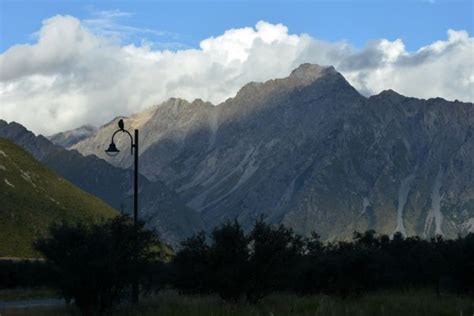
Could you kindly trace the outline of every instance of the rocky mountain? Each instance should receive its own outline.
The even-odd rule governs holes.
[[[45,233],[52,222],[65,221],[80,221],[89,222],[114,216],[118,212],[101,200],[81,190],[40,163],[20,147],[5,139],[0,137],[0,257],[29,257],[37,255],[32,248],[32,244],[35,239]]]
[[[159,180],[178,193],[187,206],[200,213],[208,229],[225,220],[237,218],[248,228],[261,214],[274,223],[285,223],[304,235],[314,231],[329,239],[349,237],[354,230],[375,229],[379,232],[391,234],[398,231],[408,235],[432,236],[439,233],[451,237],[474,229],[474,143],[473,139],[474,107],[472,103],[452,102],[438,98],[425,100],[406,97],[389,90],[368,98],[361,95],[332,67],[303,64],[285,78],[245,85],[235,96],[216,106],[200,100],[189,102],[178,99],[171,99],[153,108],[125,119],[125,125],[140,129],[142,151],[140,157],[142,173],[150,180]],[[72,146],[85,155],[94,154],[117,166],[129,167],[132,158],[126,155],[112,161],[98,149],[107,145],[118,118],[98,129],[94,135]]]
[[[51,142],[55,144],[66,148],[70,147],[74,145],[80,141],[94,135],[97,129],[96,127],[89,125],[85,125],[75,129],[55,134],[48,137]]]
[[[41,135],[37,136],[18,123],[13,122],[8,123],[0,119],[0,137],[8,139],[19,145],[29,152],[37,159],[66,179],[83,190],[100,198],[120,212],[131,213],[133,209],[132,188],[132,170],[116,167],[93,155],[84,156],[74,150],[67,150],[51,142]],[[139,206],[140,216],[148,222],[151,227],[156,228],[164,241],[173,245],[177,245],[179,240],[196,232],[203,228],[200,215],[185,205],[177,196],[175,192],[159,181],[150,182],[145,176],[140,176],[139,183]]]

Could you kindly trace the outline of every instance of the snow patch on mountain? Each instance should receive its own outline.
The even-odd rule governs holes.
[[[370,204],[370,202],[368,198],[369,197],[364,197],[362,201],[362,209],[361,214],[364,214],[366,212],[367,208]]]
[[[441,167],[440,167],[434,183],[431,195],[431,208],[426,219],[424,233],[426,237],[430,231],[434,220],[435,228],[435,235],[443,235],[441,228],[442,223],[443,219],[443,216],[440,209],[441,205],[441,197],[440,193],[442,176],[443,176],[443,171]]]
[[[404,179],[402,181],[400,185],[398,197],[397,221],[397,225],[395,231],[395,232],[399,232],[406,236],[406,232],[403,221],[403,211],[406,204],[409,192],[411,188],[411,186],[415,177],[415,173],[412,173],[409,175]]]
[[[21,175],[24,180],[29,183],[34,187],[36,187],[36,185],[33,181],[29,173],[22,170],[21,171]]]
[[[15,188],[15,186],[11,183],[9,182],[7,178],[4,178],[4,182],[9,186],[13,188]]]

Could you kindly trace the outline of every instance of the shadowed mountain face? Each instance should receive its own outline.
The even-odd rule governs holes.
[[[245,225],[250,225],[263,213],[272,223],[285,223],[304,235],[314,230],[328,238],[347,237],[355,230],[373,229],[390,234],[399,231],[409,235],[433,236],[436,232],[451,237],[474,229],[474,146],[473,136],[474,108],[472,103],[451,102],[441,99],[422,100],[404,97],[390,90],[369,98],[362,97],[334,68],[303,64],[286,78],[247,84],[232,98],[217,106],[198,100],[191,103],[178,99],[172,99],[145,112],[124,119],[127,128],[140,128],[141,138],[141,170],[148,179],[162,181],[177,192],[189,207],[201,213],[207,229],[229,218],[237,218]],[[117,123],[116,119],[102,127],[92,136],[76,144],[73,148],[84,154],[93,154],[109,159],[98,149],[106,146]],[[123,167],[131,166],[131,157],[125,155],[108,162]],[[127,139],[117,145],[124,147]]]
[[[42,135],[36,136],[21,125],[14,122],[10,123],[0,120],[0,137],[8,139],[19,145],[29,152],[38,160],[78,187],[100,198],[116,209],[128,213],[132,213],[132,175],[132,170],[116,167],[93,155],[85,157],[75,150],[67,150],[52,143]],[[174,245],[183,238],[202,229],[202,223],[199,214],[184,205],[174,192],[168,188],[161,181],[150,182],[145,176],[140,176],[140,197],[139,202],[140,216],[148,222],[150,226],[156,228],[163,240]]]

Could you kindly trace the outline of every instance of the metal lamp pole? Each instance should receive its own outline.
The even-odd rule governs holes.
[[[139,139],[139,132],[136,128],[134,131],[134,137],[132,137],[131,133],[124,129],[124,123],[122,119],[118,122],[119,129],[114,132],[111,139],[111,142],[108,149],[105,151],[107,155],[112,156],[116,156],[120,151],[116,146],[114,140],[115,135],[120,132],[127,134],[130,138],[131,142],[131,152],[134,156],[134,212],[133,217],[135,229],[137,227],[138,219],[138,167]],[[132,303],[137,305],[139,298],[139,291],[138,280],[135,280],[132,285]]]

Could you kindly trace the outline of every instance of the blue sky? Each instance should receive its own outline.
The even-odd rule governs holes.
[[[14,44],[34,42],[34,33],[40,29],[42,20],[58,14],[71,15],[81,19],[94,19],[98,11],[116,11],[130,13],[117,19],[125,25],[165,33],[159,36],[150,32],[132,35],[123,41],[138,43],[145,39],[159,43],[179,44],[183,47],[197,47],[201,40],[221,33],[228,29],[254,25],[259,19],[274,23],[284,23],[293,34],[307,33],[317,38],[329,41],[347,41],[357,47],[362,47],[368,40],[380,38],[394,39],[401,38],[408,50],[415,50],[434,41],[444,37],[448,29],[464,30],[474,34],[474,1],[407,0],[401,1],[229,1],[175,1],[171,2],[157,1],[93,1],[12,1],[0,0],[0,51],[4,51]]]

